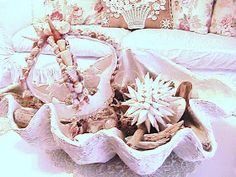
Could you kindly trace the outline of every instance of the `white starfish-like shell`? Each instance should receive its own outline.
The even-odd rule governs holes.
[[[159,131],[159,123],[166,127],[166,124],[171,122],[170,117],[174,116],[175,114],[171,107],[171,103],[177,99],[173,95],[173,89],[170,85],[172,81],[166,81],[162,79],[160,73],[154,81],[150,76],[148,72],[145,77],[143,82],[137,78],[135,83],[136,89],[129,86],[128,87],[129,94],[126,94],[130,99],[122,104],[130,107],[124,115],[128,117],[133,117],[132,125],[136,123],[138,126],[144,122],[146,126],[149,133],[152,125]]]

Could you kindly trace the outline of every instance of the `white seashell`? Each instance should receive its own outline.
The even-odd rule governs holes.
[[[60,52],[59,48],[56,44],[54,47],[53,45],[53,50],[55,54],[59,54]]]
[[[71,54],[71,53],[68,49],[66,50],[65,50],[60,53],[61,57],[66,65],[68,66],[72,66],[73,62]]]
[[[14,122],[13,113],[16,109],[20,107],[14,100],[12,96],[9,95],[5,97],[9,102],[8,113],[8,117],[11,123],[12,128],[24,138],[28,142],[39,148],[54,149],[62,148],[66,152],[67,152],[72,159],[78,164],[103,163],[108,161],[117,154],[132,170],[141,175],[145,175],[153,173],[158,169],[173,150],[183,159],[193,161],[199,161],[213,156],[215,152],[216,148],[215,140],[210,126],[210,122],[206,117],[214,115],[207,115],[206,108],[197,116],[203,116],[199,120],[208,131],[209,139],[213,148],[208,152],[203,150],[200,140],[198,139],[191,129],[185,128],[177,132],[170,141],[159,148],[144,152],[135,150],[126,145],[123,139],[123,135],[118,129],[114,128],[106,130],[102,130],[94,134],[88,133],[76,136],[74,140],[72,140],[65,136],[60,129],[58,123],[59,119],[73,118],[74,112],[71,107],[60,104],[50,104],[42,106],[40,109],[31,120],[28,126],[24,129],[19,129]],[[197,102],[193,100],[190,100],[190,106],[193,102]],[[201,107],[199,102],[197,108]],[[192,110],[195,111],[194,105]],[[211,114],[211,106],[209,110]],[[205,104],[201,105],[205,107]]]
[[[36,56],[40,51],[40,50],[37,46],[33,48],[31,52],[32,57],[33,56]]]
[[[62,63],[62,59],[58,57],[57,56],[57,61],[60,65]]]
[[[56,45],[55,41],[53,37],[54,36],[50,36],[47,38],[47,42],[49,43],[49,45],[53,46],[52,47]]]
[[[81,164],[99,163],[106,162],[117,154],[132,170],[141,175],[151,174],[158,169],[173,150],[180,156],[191,161],[196,161],[205,159],[213,156],[216,149],[216,145],[208,119],[212,115],[206,114],[201,114],[206,111],[206,110],[197,116],[202,123],[202,124],[208,131],[209,139],[212,144],[212,149],[208,152],[203,149],[201,142],[190,128],[185,128],[179,131],[176,135],[172,137],[171,141],[159,148],[144,152],[135,150],[129,147],[123,140],[122,134],[118,129],[114,128],[100,131],[94,134],[85,134],[76,136],[75,140],[71,140],[63,134],[58,125],[58,120],[62,118],[70,118],[74,116],[75,112],[72,107],[59,102],[60,103],[48,104],[42,106],[31,120],[28,126],[24,129],[19,129],[16,125],[13,118],[13,112],[20,107],[11,96],[6,97],[9,101],[7,115],[13,127],[24,139],[38,147],[43,147],[47,149],[57,149],[58,147],[66,151],[76,163]],[[91,96],[89,104],[84,103],[84,105],[80,107],[79,116],[87,116],[96,112],[98,109],[103,107],[107,104],[109,104],[109,100],[113,95],[113,91],[110,82],[113,73],[117,65],[117,59],[115,54],[108,57],[111,63],[100,75],[101,80],[98,86],[98,92],[93,96]],[[50,102],[52,101],[47,89],[43,87],[36,87],[33,83],[33,72],[30,72],[27,81],[28,87],[33,94],[45,102]],[[164,67],[162,62],[158,71],[170,73],[176,73],[174,72],[170,72],[170,66]],[[62,89],[60,87],[54,96],[53,101],[62,93]],[[177,75],[174,75],[175,79],[180,78],[189,78],[187,77],[180,77],[177,72]],[[195,111],[194,106],[191,106],[193,112]],[[152,121],[153,117],[148,115]],[[34,65],[31,70],[34,71]],[[161,57],[158,62],[162,61]],[[192,103],[190,99],[190,106]]]
[[[168,143],[161,146],[161,148],[157,148],[150,151],[137,151],[131,148],[124,143],[122,134],[115,128],[100,131],[94,134],[86,133],[81,135],[77,135],[74,140],[72,140],[65,136],[59,128],[58,123],[59,116],[60,117],[66,118],[67,112],[71,112],[68,110],[66,111],[60,107],[55,106],[51,105],[52,116],[51,119],[52,129],[51,129],[55,139],[59,145],[63,150],[67,152],[72,159],[78,164],[103,163],[109,160],[114,156],[114,152],[118,154],[119,156],[132,170],[141,175],[145,175],[150,174],[157,170],[162,164],[172,151],[176,149],[181,145],[183,149],[188,149],[185,152],[185,157],[195,154],[194,158],[201,160],[211,155],[215,152],[208,152],[204,151],[201,145],[192,130],[188,128],[185,128],[177,132]],[[213,151],[215,151],[215,147],[213,142]],[[214,137],[212,137],[211,141],[214,142]],[[182,143],[183,140],[186,143]],[[194,161],[196,159],[191,159]],[[189,141],[188,143],[185,141]]]
[[[26,61],[29,67],[31,67],[34,63],[34,61],[32,60],[28,60]]]
[[[66,70],[66,72],[71,80],[73,81],[71,82],[75,82],[78,81],[79,78],[78,77],[77,72],[74,67],[67,67]]]
[[[66,50],[66,41],[63,39],[59,40],[58,39],[57,44],[59,48],[61,52],[62,51]]]
[[[83,91],[83,87],[82,83],[78,83],[74,86],[75,88],[74,89],[76,93],[81,93]]]
[[[167,82],[161,78],[160,73],[154,81],[150,76],[148,72],[144,78],[143,82],[137,78],[135,84],[136,88],[134,89],[128,85],[129,94],[125,95],[131,98],[121,104],[129,106],[129,108],[125,114],[128,117],[134,117],[135,122],[138,115],[137,124],[138,125],[145,123],[148,131],[150,133],[151,125],[159,131],[158,122],[161,125],[166,126],[166,124],[171,122],[168,119],[169,116],[174,116],[176,113],[171,109],[170,104],[178,98],[172,96],[172,92],[173,88],[169,85],[171,81]],[[166,122],[165,123],[164,119],[169,121]],[[135,107],[135,111],[133,111],[134,109]],[[179,113],[178,114],[179,117]]]

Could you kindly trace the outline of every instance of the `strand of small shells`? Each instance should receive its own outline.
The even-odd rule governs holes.
[[[78,37],[83,36],[92,38],[97,39],[100,41],[105,42],[110,45],[114,48],[117,56],[117,60],[116,67],[113,73],[110,82],[111,80],[111,85],[113,86],[114,81],[116,74],[117,74],[121,64],[120,59],[120,44],[118,43],[110,37],[101,33],[92,31],[87,31],[89,30],[84,31],[80,29],[78,29],[70,32],[69,35],[75,35],[73,36]]]
[[[33,96],[28,88],[27,89],[26,80],[31,69],[37,60],[37,57],[46,43],[48,43],[52,48],[57,58],[57,61],[60,67],[63,79],[61,82],[65,84],[69,90],[70,90],[71,94],[70,98],[66,99],[65,102],[67,104],[73,104],[73,108],[79,109],[82,104],[88,103],[89,99],[89,94],[88,90],[84,87],[83,78],[82,74],[80,72],[77,68],[77,63],[70,51],[70,45],[56,29],[50,20],[49,22],[50,31],[40,30],[38,34],[40,34],[40,38],[34,42],[33,47],[29,56],[27,56],[25,60],[26,60],[27,66],[22,69],[21,83],[25,83],[26,87],[24,94],[28,96]],[[99,33],[91,32],[84,32],[78,29],[73,35],[80,36],[87,36],[92,38],[96,38],[109,44],[117,50],[118,44],[114,42],[111,38]],[[114,77],[119,68],[119,59],[117,62],[117,66],[112,76]],[[112,83],[112,78],[111,81]]]
[[[27,66],[22,69],[22,76],[20,80],[22,81],[26,81],[26,77],[27,78],[30,71],[35,62],[36,62],[38,54],[39,54],[45,42],[45,40],[42,35],[39,40],[35,42],[33,47],[29,55],[29,56],[26,57],[25,60],[27,64]]]
[[[55,41],[53,36],[49,36],[47,40],[48,44],[52,47],[55,54],[57,58],[57,61],[60,67],[62,73],[63,81],[61,82],[64,82],[71,93],[72,100],[68,98],[68,100],[66,100],[66,104],[73,104],[74,108],[79,109],[80,106],[86,103],[88,103],[89,99],[88,94],[89,94],[88,90],[84,87],[83,77],[81,73],[77,68],[77,63],[70,51],[69,49],[70,47],[69,43],[65,39],[61,39],[57,41]]]

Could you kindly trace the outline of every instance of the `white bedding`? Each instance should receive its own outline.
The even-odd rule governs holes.
[[[191,71],[198,75],[205,78],[212,78],[217,79],[223,82],[229,86],[236,91],[236,71],[226,70],[218,70],[214,71],[210,70],[193,70]]]
[[[20,78],[21,68],[25,67],[26,66],[25,57],[30,54],[28,53],[14,53],[14,54],[9,57],[9,58],[1,60],[0,70],[0,88],[6,87],[6,86],[11,84],[12,83],[18,82],[19,78]],[[48,83],[48,82],[60,79],[61,74],[59,66],[54,55],[49,55],[41,54],[43,55],[39,55],[38,60],[34,74],[34,80],[38,82],[39,81],[41,81],[41,83]],[[78,62],[78,68],[82,71],[86,69],[92,64],[96,61],[97,58],[93,57],[76,57],[76,58]]]
[[[124,38],[122,44],[122,48],[128,48],[140,50],[152,50],[165,57],[191,70],[196,69],[219,70],[231,70],[236,71],[236,38],[230,37],[225,37],[213,34],[202,35],[196,33],[178,30],[154,29],[145,29],[143,30],[138,30],[131,33]]]
[[[198,75],[199,76],[206,78],[214,78],[220,80],[235,90],[236,90],[236,69],[235,71],[227,70],[221,70],[201,69],[192,69],[191,71]],[[39,56],[39,61],[37,64],[37,68],[42,70],[46,70],[50,68],[54,68],[55,71],[55,67],[58,72],[59,72],[59,70],[58,65],[56,61],[56,57],[53,55],[45,55],[43,54]],[[25,66],[25,57],[30,53],[23,53],[15,53],[8,59],[10,60],[6,60],[5,64],[10,63],[6,61],[10,61],[16,63],[15,67],[21,67]],[[87,57],[84,56],[80,57],[76,57],[78,61],[78,66],[82,71],[89,67],[89,66],[95,62],[98,57]],[[4,87],[1,85],[4,76],[3,73],[7,74],[7,72],[0,72],[0,87]],[[6,65],[5,69],[8,69],[10,73],[11,71],[11,66],[13,65]],[[2,65],[5,63],[3,62],[0,64]],[[11,73],[12,76],[15,73]],[[140,57],[144,57],[142,56],[140,55]],[[20,76],[16,76],[14,77],[18,77]],[[10,84],[9,82],[6,83]]]

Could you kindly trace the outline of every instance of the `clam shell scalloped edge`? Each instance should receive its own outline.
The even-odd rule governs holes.
[[[91,133],[79,135],[75,138],[77,140],[72,140],[68,138],[62,133],[58,127],[58,109],[56,109],[56,105],[50,104],[46,104],[38,110],[27,127],[23,129],[18,128],[14,121],[13,114],[14,110],[21,106],[15,101],[13,96],[8,95],[3,99],[7,99],[9,104],[7,116],[10,120],[12,128],[24,139],[35,146],[44,148],[48,150],[56,149],[60,148],[67,152],[74,161],[79,164],[104,163],[108,161],[117,154],[125,163],[131,169],[135,172],[141,175],[145,175],[153,173],[160,167],[172,151],[185,160],[192,161],[197,161],[206,159],[212,157],[215,153],[217,147],[210,123],[210,122],[206,117],[212,115],[208,115],[205,108],[204,117],[198,118],[208,131],[212,147],[210,152],[205,151],[202,146],[200,141],[190,128],[185,128],[177,132],[177,134],[172,138],[170,142],[155,149],[146,151],[138,151],[131,148],[122,140],[123,136],[120,130],[114,128],[107,130],[102,130],[94,134]],[[197,108],[194,104],[197,100],[190,100],[194,109],[199,109],[199,103]],[[204,115],[199,113],[197,116]]]

